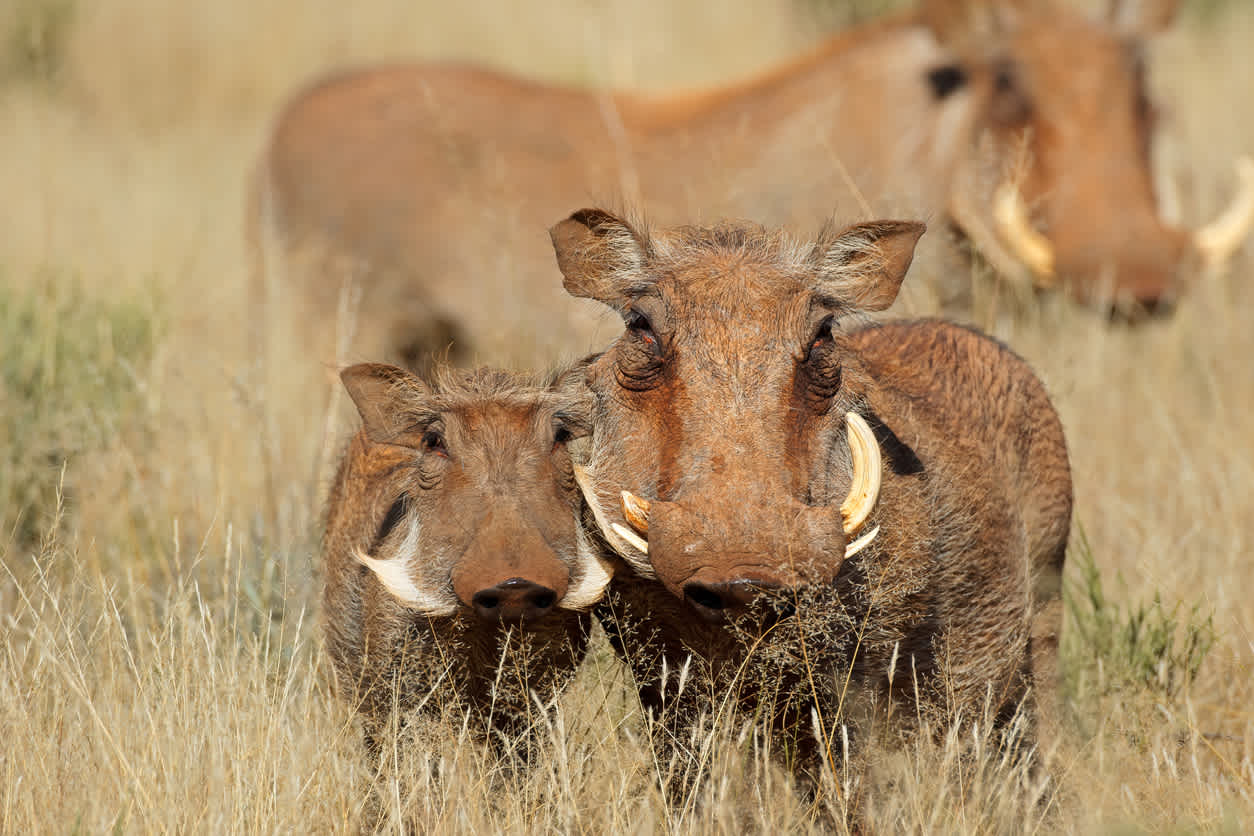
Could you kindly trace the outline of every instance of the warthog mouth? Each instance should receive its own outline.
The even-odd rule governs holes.
[[[1029,269],[1034,285],[1043,289],[1054,288],[1058,282],[1054,248],[1049,239],[1032,226],[1027,209],[1017,186],[1012,181],[1005,181],[996,189],[993,200],[993,220],[999,236],[1016,259]],[[1237,189],[1227,208],[1210,223],[1192,232],[1190,237],[1193,247],[1201,256],[1203,267],[1209,272],[1221,271],[1237,250],[1254,225],[1254,158],[1242,157],[1236,161]]]
[[[840,507],[846,538],[857,535],[873,510],[878,499],[882,477],[881,453],[874,435],[862,415],[849,411],[846,415],[847,440],[850,448],[853,474],[850,491]],[[647,559],[650,502],[625,490],[621,491],[622,513],[631,528],[609,520],[601,506],[587,472],[576,465],[576,478],[603,536],[612,548],[641,576],[651,579],[658,577]],[[879,533],[879,527],[875,526],[846,544],[845,559],[854,556],[872,542]]]
[[[475,605],[463,604],[452,589],[447,587],[425,588],[414,582],[407,560],[396,558],[383,560],[371,557],[360,549],[353,553],[356,560],[371,571],[390,595],[407,608],[430,618],[449,617],[461,612],[471,612]],[[596,604],[602,597],[612,578],[613,566],[591,547],[581,527],[577,531],[577,569],[571,574],[575,579],[555,605],[557,610],[584,611]]]

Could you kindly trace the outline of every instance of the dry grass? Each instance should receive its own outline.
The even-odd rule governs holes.
[[[553,78],[649,84],[697,82],[753,69],[808,40],[785,9],[761,0],[736,5],[547,1],[522,18],[475,0],[461,4],[106,0],[79,4],[61,41],[59,70],[5,75],[0,94],[0,329],[0,730],[0,832],[177,830],[195,832],[350,830],[370,820],[372,798],[381,798],[384,818],[403,806],[438,831],[742,832],[823,828],[766,758],[752,729],[720,728],[710,740],[712,778],[693,807],[669,812],[655,787],[644,729],[624,678],[602,643],[542,735],[552,743],[534,773],[505,775],[454,724],[415,746],[438,764],[439,781],[421,764],[404,785],[366,772],[344,710],[330,697],[316,627],[313,549],[323,488],[316,462],[336,419],[327,369],[310,367],[295,328],[281,332],[286,385],[263,400],[248,350],[241,210],[244,178],[275,105],[309,74],[347,62],[401,54],[474,56]],[[1229,277],[1200,286],[1174,319],[1130,331],[1054,302],[1018,319],[989,314],[985,324],[1034,361],[1056,395],[1074,453],[1079,515],[1106,598],[1093,608],[1094,579],[1080,580],[1066,663],[1077,731],[1052,761],[1055,786],[1039,803],[1036,779],[977,739],[898,747],[874,760],[866,816],[885,832],[1050,831],[1247,831],[1254,827],[1254,612],[1246,597],[1254,585],[1254,329],[1254,263],[1248,248]],[[1220,27],[1176,32],[1158,46],[1155,80],[1167,104],[1186,217],[1207,216],[1226,197],[1228,159],[1249,147],[1254,124],[1234,103],[1254,100],[1254,15],[1240,9]],[[1185,650],[1143,636],[1197,633],[1209,613],[1217,639],[1193,680],[1181,679]],[[1118,640],[1085,640],[1077,624],[1097,625]],[[64,515],[56,512],[64,458]],[[283,456],[266,457],[281,436]]]

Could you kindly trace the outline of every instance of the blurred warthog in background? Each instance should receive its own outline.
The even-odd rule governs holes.
[[[419,362],[429,351],[453,348],[454,356],[490,362],[540,362],[597,348],[599,320],[589,304],[562,295],[539,229],[588,200],[625,199],[660,222],[749,216],[771,225],[805,224],[836,211],[843,216],[948,218],[1003,274],[1046,286],[1067,282],[1080,299],[1135,310],[1163,307],[1177,295],[1191,262],[1220,263],[1240,242],[1254,212],[1254,172],[1246,171],[1247,194],[1214,225],[1196,234],[1162,220],[1150,166],[1155,110],[1148,97],[1141,40],[1171,22],[1175,0],[1116,3],[1096,20],[1052,0],[922,0],[917,10],[844,31],[792,62],[724,87],[660,96],[559,87],[461,64],[391,64],[335,75],[297,94],[279,115],[255,176],[250,216],[256,252],[281,255],[293,274],[283,287],[313,305],[323,322],[336,310],[348,278],[360,287],[358,353]],[[938,234],[941,256],[931,270],[941,284],[970,285]],[[259,268],[277,297],[279,270]]]

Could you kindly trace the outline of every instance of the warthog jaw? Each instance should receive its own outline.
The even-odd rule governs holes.
[[[1240,246],[1254,224],[1254,160],[1247,156],[1236,160],[1237,190],[1227,208],[1212,222],[1194,231],[1191,237],[1192,243],[1201,256],[1206,270],[1220,271]],[[1031,270],[1035,284],[1043,289],[1053,287],[1057,281],[1054,250],[1049,240],[1032,226],[1018,189],[1012,182],[1003,182],[994,193],[993,217],[1000,235],[1015,257]]]
[[[863,418],[858,413],[848,412],[846,416],[847,436],[851,454],[853,475],[849,493],[840,508],[844,533],[850,537],[860,530],[877,503],[882,477],[881,453],[873,433]],[[625,518],[635,532],[617,523],[610,523],[609,527],[616,536],[647,555],[648,519],[651,505],[648,501],[624,490],[621,494],[622,509]],[[852,557],[874,540],[880,530],[877,526],[845,546],[845,558]],[[599,524],[604,528],[603,517],[593,510]]]

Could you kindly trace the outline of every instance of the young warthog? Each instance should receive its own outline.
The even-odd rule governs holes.
[[[948,722],[987,708],[1002,721],[1011,716],[1033,689],[1044,712],[1052,699],[1061,608],[1059,590],[1073,498],[1063,430],[1041,382],[1021,359],[992,339],[940,320],[867,325],[857,313],[885,309],[896,296],[924,225],[882,220],[824,232],[815,245],[800,246],[782,235],[749,224],[675,229],[654,234],[600,210],[582,210],[553,228],[552,236],[568,292],[601,301],[622,315],[627,329],[588,369],[595,433],[585,485],[606,538],[637,571],[612,581],[603,621],[617,648],[633,665],[645,706],[669,718],[668,739],[688,741],[684,726],[735,692],[741,709],[773,720],[797,766],[807,774],[831,758],[830,735],[858,708],[899,702]]]
[[[583,504],[574,477],[567,442],[588,432],[582,367],[541,385],[500,370],[440,371],[433,386],[394,366],[361,363],[345,370],[341,377],[362,417],[363,426],[350,443],[331,490],[323,550],[325,631],[339,693],[354,705],[362,718],[368,750],[376,754],[393,711],[469,709],[480,732],[513,736],[526,731],[534,693],[547,700],[564,685],[585,652],[592,605],[599,600],[610,578],[608,567],[590,547],[580,523]]]

